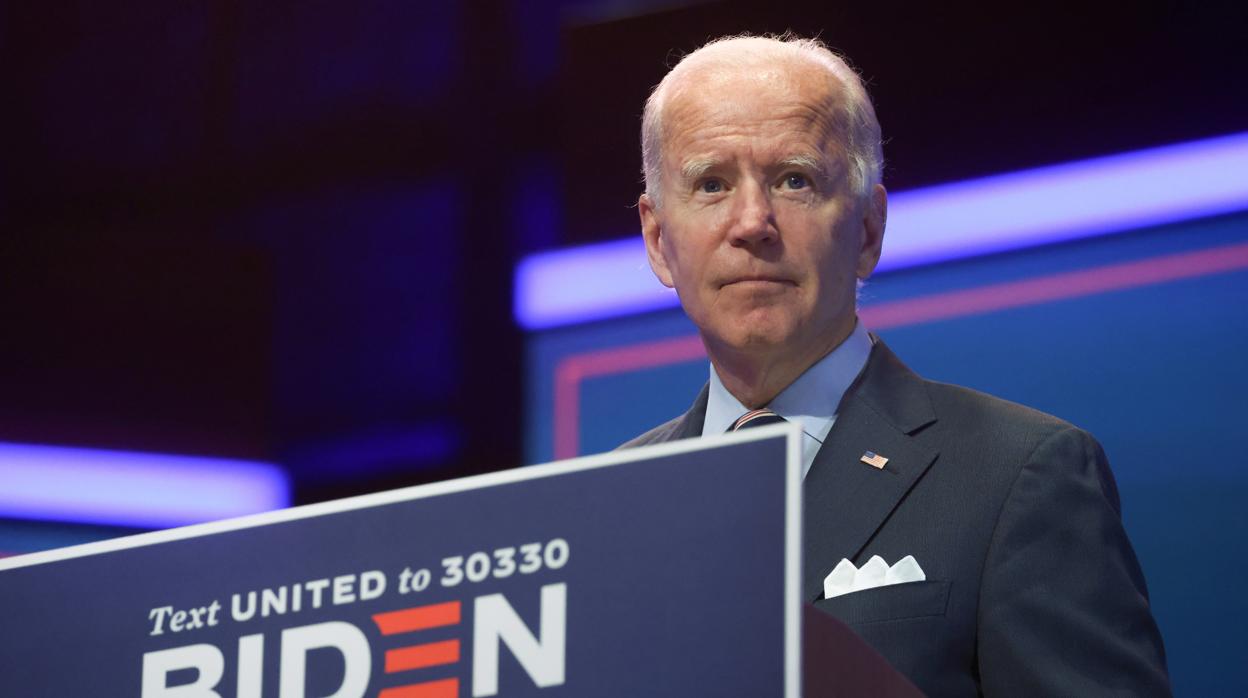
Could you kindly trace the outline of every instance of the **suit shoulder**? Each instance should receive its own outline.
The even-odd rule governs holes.
[[[661,443],[674,440],[679,425],[683,417],[676,417],[618,446],[615,450],[624,450],[657,443]]]
[[[942,415],[940,434],[932,434],[940,441],[945,453],[964,465],[979,463],[981,482],[988,482],[987,471],[995,472],[998,481],[1012,491],[1017,484],[1020,473],[1030,470],[1044,473],[1044,479],[1051,482],[1066,480],[1088,483],[1095,482],[1114,511],[1120,513],[1119,496],[1116,483],[1103,448],[1093,435],[1063,419],[1023,405],[960,386],[930,382],[927,389],[936,408]]]
[[[1066,420],[1027,406],[962,386],[925,380],[927,391],[938,414],[946,425],[956,425],[959,430],[977,434],[982,438],[1005,437],[1021,446],[1034,445],[1058,433],[1070,431],[1091,440],[1091,435]]]
[[[1093,435],[1063,419],[1026,406],[961,386],[926,381],[929,395],[935,408],[941,415],[929,437],[949,460],[972,472],[981,484],[997,482],[1007,496],[1017,491],[1023,473],[1031,472],[1034,477],[1026,482],[1043,481],[1054,489],[1064,482],[1084,483],[1091,490],[1099,490],[1114,512],[1120,512],[1117,486],[1103,448]]]

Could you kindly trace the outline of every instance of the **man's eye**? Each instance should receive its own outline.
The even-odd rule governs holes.
[[[706,180],[699,187],[702,192],[707,193],[720,193],[723,189],[723,184],[718,180]]]
[[[785,177],[785,184],[789,189],[796,190],[808,187],[810,183],[808,179],[805,175],[798,173],[791,173]]]

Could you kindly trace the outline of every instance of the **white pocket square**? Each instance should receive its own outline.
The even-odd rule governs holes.
[[[848,593],[881,586],[926,580],[925,574],[913,556],[908,555],[899,560],[890,567],[879,555],[871,557],[861,568],[857,568],[848,559],[844,559],[828,574],[823,583],[824,589],[824,597],[829,599]]]

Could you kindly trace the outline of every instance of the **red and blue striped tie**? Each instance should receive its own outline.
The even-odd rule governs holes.
[[[744,428],[750,428],[772,424],[785,423],[785,419],[773,411],[767,408],[759,408],[761,409],[752,410],[744,414],[735,421],[727,431],[734,432]]]

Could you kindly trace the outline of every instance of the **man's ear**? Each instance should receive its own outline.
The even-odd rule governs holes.
[[[641,194],[638,203],[638,208],[648,259],[653,272],[661,283],[668,288],[674,288],[673,278],[662,248],[662,225],[659,219],[657,208],[647,194]]]
[[[887,192],[881,184],[875,184],[869,198],[864,207],[863,218],[863,227],[864,233],[856,270],[859,279],[865,280],[872,274],[880,259],[887,218]]]

